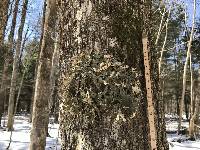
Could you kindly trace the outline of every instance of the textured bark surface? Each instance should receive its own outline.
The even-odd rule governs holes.
[[[5,32],[6,27],[8,18],[8,12],[9,4],[9,0],[1,0],[0,3],[0,50],[2,45],[3,44]]]
[[[152,150],[156,150],[157,148],[156,141],[157,133],[155,125],[155,108],[153,101],[152,84],[151,75],[150,77],[151,72],[149,58],[149,53],[150,49],[149,44],[149,40],[146,34],[147,33],[143,33],[143,40],[142,38],[143,44],[144,61],[145,71],[145,78],[146,84],[147,102],[147,108],[149,124],[149,128],[150,142],[151,148]]]
[[[13,68],[12,72],[11,83],[9,97],[8,114],[7,130],[13,130],[14,111],[15,99],[16,86],[17,84],[18,70],[20,55],[21,46],[22,40],[23,32],[26,16],[27,10],[28,0],[24,0],[23,2],[23,6],[22,10],[21,19],[20,25],[18,31],[18,37],[16,45],[15,53],[14,57]]]
[[[77,0],[71,1],[59,0],[60,43],[60,66],[61,70],[59,84],[60,112],[60,123],[62,146],[62,150],[81,149],[109,149],[121,149],[146,150],[151,149],[149,121],[147,107],[148,107],[146,83],[145,80],[145,70],[142,38],[143,29],[146,32],[149,39],[153,39],[149,30],[151,27],[150,21],[151,9],[151,1],[128,1],[118,1],[114,0],[108,1],[93,1],[87,0],[81,1]],[[163,103],[159,98],[159,82],[157,58],[156,53],[152,45],[153,41],[149,40],[149,56],[152,83],[151,84],[153,93],[152,97],[155,116],[156,138],[157,150],[168,150],[168,145],[166,139],[163,107]]]
[[[153,32],[152,17],[152,1],[148,0],[143,0],[142,10],[143,14],[143,32],[145,32],[148,38],[149,52],[150,72],[151,78],[151,82],[153,97],[153,101],[155,117],[155,123],[156,133],[157,131],[156,139],[157,149],[160,150],[164,149],[169,149],[165,131],[164,109],[164,103],[162,99],[160,99],[161,95],[161,93],[159,81],[158,59],[157,52],[154,46],[153,35],[152,30]]]
[[[56,16],[56,0],[47,0],[47,5],[45,17],[44,30],[42,41],[41,49],[38,67],[37,72],[37,76],[36,80],[35,91],[33,107],[31,137],[30,135],[31,141],[29,149],[32,150],[43,150],[45,149],[46,141],[46,129],[48,128],[49,108],[49,101],[51,93],[51,85],[50,81],[51,69],[52,59],[54,48],[54,41],[52,35],[54,28],[55,30]]]

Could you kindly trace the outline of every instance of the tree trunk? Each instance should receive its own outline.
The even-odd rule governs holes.
[[[4,45],[3,47],[5,33],[6,25],[7,25],[8,15],[9,1],[7,0],[1,0],[0,3],[0,7],[1,5],[0,10],[0,51],[4,51]],[[1,121],[4,110],[4,105],[6,94],[5,96],[6,90],[5,92],[6,86],[5,88],[3,87],[7,85],[6,84],[5,80],[6,80],[7,73],[6,76],[4,70],[3,72],[1,81],[0,90],[0,128],[1,126]],[[4,66],[6,66],[5,64],[7,60],[7,56],[5,51],[4,60]]]
[[[191,81],[191,89],[190,94],[191,92],[190,96],[190,100],[191,98],[190,103],[190,118],[189,131],[189,135],[191,139],[195,139],[194,132],[194,122],[196,118],[197,113],[197,109],[195,109],[195,106],[196,106],[197,108],[198,104],[197,102],[196,105],[194,103],[193,92],[193,82],[194,84],[193,75],[192,60],[192,55],[190,52],[190,67],[191,79],[190,83]]]
[[[5,58],[4,62],[4,66],[2,76],[2,80],[0,90],[0,97],[1,97],[0,101],[1,105],[0,103],[1,110],[0,108],[0,120],[1,118],[1,117],[4,111],[4,104],[6,100],[6,93],[7,93],[6,91],[8,87],[8,83],[9,77],[8,78],[9,70],[8,72],[9,64],[11,64],[12,56],[14,35],[16,24],[17,15],[18,11],[19,0],[16,0],[15,2],[15,6],[14,6],[12,22],[10,33],[8,37],[8,47],[5,53],[4,59]]]
[[[37,57],[35,69],[34,74],[34,78],[33,91],[31,101],[30,110],[30,114],[29,121],[31,124],[32,120],[33,106],[34,100],[35,88],[37,76],[37,72],[39,60],[39,56],[41,55],[39,55],[41,50],[42,42],[44,31],[45,16],[46,10],[46,0],[44,0],[43,13],[42,23],[41,32],[41,36],[39,46],[38,57]]]
[[[194,6],[193,18],[192,27],[190,38],[188,45],[188,47],[186,59],[184,67],[183,80],[183,86],[181,98],[180,103],[179,109],[180,108],[179,116],[178,129],[178,133],[180,134],[182,120],[183,110],[183,105],[185,97],[186,83],[186,78],[188,63],[190,56],[192,43],[194,32],[195,23],[196,9],[196,0],[194,0],[193,4]]]
[[[161,75],[161,67],[163,60],[163,54],[165,50],[166,42],[167,44],[168,32],[168,26],[171,12],[171,5],[169,9],[168,15],[167,22],[166,20],[165,27],[166,30],[165,35],[164,41],[160,54],[161,52],[159,60],[159,66],[158,64],[159,68],[159,75]]]
[[[180,99],[179,101],[180,95],[180,85],[179,83],[180,79],[179,81],[180,75],[180,64],[181,66],[180,60],[179,53],[180,55],[180,51],[179,49],[177,53],[177,49],[175,47],[174,54],[174,62],[175,66],[176,78],[176,88],[175,92],[176,90],[175,97],[176,103],[175,112],[178,116],[179,112],[179,109],[180,111],[179,107],[179,103]],[[175,44],[177,45],[177,40],[175,40]],[[177,55],[177,59],[176,57]]]
[[[17,82],[18,69],[19,63],[20,52],[22,40],[23,32],[26,16],[28,1],[29,0],[24,0],[23,3],[22,13],[21,17],[21,21],[20,26],[18,32],[18,37],[16,47],[14,59],[13,66],[12,76],[11,80],[11,84],[9,98],[8,115],[7,130],[9,131],[13,130],[14,111],[15,97],[16,88]]]
[[[197,84],[196,90],[197,89],[196,91],[195,89],[196,94],[194,95],[196,95],[195,104],[193,102],[194,109],[193,113],[191,115],[190,121],[189,132],[189,136],[191,140],[195,140],[196,139],[195,132],[195,123],[198,122],[199,118],[198,115],[199,115],[198,111],[199,113],[200,103],[200,99],[199,94],[200,96],[199,90],[198,90],[200,86],[200,77],[198,77]],[[199,68],[198,74],[200,74],[200,70]]]
[[[58,73],[59,57],[59,53],[58,49],[59,51],[58,44],[58,38],[59,38],[57,34],[56,37],[54,47],[54,51],[52,59],[52,63],[51,74],[51,95],[50,99],[49,108],[51,111],[52,112],[53,112],[52,107],[54,106],[55,108],[55,104],[56,102],[53,96],[55,91],[56,81],[58,77]]]
[[[167,143],[165,130],[164,111],[164,101],[158,97],[161,97],[161,92],[159,82],[156,81],[160,79],[159,78],[160,73],[158,67],[159,66],[157,62],[158,58],[157,59],[156,53],[153,42],[149,39],[152,39],[153,37],[151,29],[152,9],[152,1],[148,0],[143,0],[144,5],[142,10],[143,14],[143,39],[144,63],[145,72],[144,76],[145,76],[146,87],[145,92],[146,90],[145,100],[147,100],[147,110],[149,125],[148,129],[149,127],[148,137],[150,137],[149,142],[150,148],[151,150],[158,149],[168,149],[168,145]],[[145,82],[143,81],[140,83],[142,84]],[[169,10],[169,14],[170,16],[170,12]],[[146,37],[146,41],[145,43],[145,39]],[[146,46],[146,50],[145,52],[145,48]]]
[[[47,136],[46,129],[48,128],[49,116],[49,103],[51,92],[51,82],[50,84],[51,78],[50,80],[51,72],[51,68],[53,53],[53,45],[54,41],[52,38],[52,34],[55,28],[56,20],[56,0],[48,0],[47,3],[47,10],[45,15],[44,32],[41,48],[39,62],[37,72],[37,76],[35,88],[34,102],[33,105],[33,113],[32,124],[31,135],[30,137],[31,141],[29,149],[32,150],[43,150],[45,149],[46,141],[46,134]]]
[[[149,132],[150,138],[150,146],[152,150],[156,150],[157,148],[156,139],[157,133],[155,125],[155,116],[154,111],[155,113],[153,101],[152,88],[152,83],[150,73],[149,55],[149,50],[148,43],[149,43],[148,39],[146,35],[146,33],[142,33],[144,34],[143,39],[143,47],[144,57],[145,73],[146,84],[147,94],[147,99],[148,107],[147,105],[148,111],[147,109],[148,114],[149,126],[150,134]]]
[[[5,31],[7,23],[8,17],[9,0],[1,0],[0,3],[0,51],[2,47],[2,45],[4,42]]]
[[[80,149],[131,149],[145,150],[152,149],[167,150],[168,146],[165,133],[164,110],[163,100],[159,100],[160,95],[158,69],[158,59],[151,39],[153,39],[150,31],[151,27],[150,17],[151,15],[151,1],[128,1],[124,0],[120,1],[92,1],[88,0],[80,1],[76,0],[67,2],[63,0],[59,0],[60,47],[60,69],[59,86],[61,147],[63,150]],[[123,93],[127,89],[131,89],[130,86],[138,89],[136,93],[129,92]],[[115,78],[110,72],[118,73],[121,78]],[[127,65],[129,69],[122,71],[124,67],[123,64]],[[135,70],[137,75],[133,75],[129,70]],[[115,66],[115,61],[122,65]],[[126,89],[122,88],[121,84],[125,84]],[[122,21],[124,26],[120,26]],[[115,86],[117,82],[119,86]],[[128,109],[124,110],[125,106]],[[132,31],[127,33],[125,31]]]
[[[163,23],[165,15],[167,11],[166,10],[166,6],[164,6],[164,9],[162,14],[161,21],[159,27],[159,28],[156,39],[155,46],[159,45],[158,44],[158,42],[160,38],[161,32],[162,34]],[[161,4],[161,6],[162,6],[162,5]]]

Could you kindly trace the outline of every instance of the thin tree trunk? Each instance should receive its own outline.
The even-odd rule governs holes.
[[[168,26],[171,12],[171,6],[170,6],[167,20],[165,25],[165,29],[166,29],[164,42],[160,53],[162,54],[160,54],[159,63],[159,75],[161,75],[161,68],[163,57],[163,53],[164,53],[167,40],[168,36]]]
[[[148,42],[149,42],[147,36],[144,36],[143,39],[143,47],[144,57],[145,73],[146,83],[147,95],[147,99],[148,107],[147,105],[148,111],[147,109],[148,115],[148,116],[150,131],[149,135],[150,137],[150,142],[151,150],[157,150],[157,146],[156,141],[157,133],[155,125],[155,119],[154,121],[155,117],[154,112],[155,112],[154,108],[153,99],[152,89],[152,85],[151,85],[152,83],[150,75],[150,70],[149,57],[148,53],[149,55],[149,51]]]
[[[58,35],[57,35],[54,47],[54,51],[52,59],[52,63],[51,76],[51,94],[49,106],[50,111],[55,102],[53,99],[54,89],[55,91],[55,86],[56,78],[58,77],[57,74],[58,70],[59,58],[58,43],[58,37],[59,39]]]
[[[159,27],[159,28],[156,39],[155,46],[157,46],[158,42],[159,41],[162,30],[163,25],[162,27],[164,19],[166,12],[166,8],[164,5],[163,15],[162,13],[161,21]]]
[[[9,77],[8,78],[9,71],[8,73],[9,64],[11,63],[12,57],[13,44],[15,28],[16,26],[17,13],[18,13],[19,0],[16,0],[15,2],[15,6],[14,6],[12,22],[11,28],[8,38],[8,48],[5,54],[4,66],[2,76],[2,80],[0,90],[0,98],[1,96],[0,103],[1,103],[0,106],[1,107],[0,112],[0,118],[1,118],[4,111],[4,104],[6,100],[6,93],[7,93],[6,91],[8,87],[8,83]]]
[[[47,137],[46,129],[48,128],[49,116],[49,103],[51,92],[51,82],[50,84],[51,78],[51,68],[53,53],[53,45],[52,45],[54,42],[51,36],[52,36],[53,30],[55,29],[56,19],[56,12],[57,14],[56,5],[56,0],[48,0],[47,3],[47,11],[45,15],[44,32],[41,49],[39,61],[39,66],[38,66],[36,83],[33,107],[33,115],[32,122],[31,137],[30,135],[31,142],[29,148],[31,150],[43,150],[45,149],[46,141],[46,135]]]
[[[28,1],[29,0],[24,0],[23,3],[22,14],[20,26],[18,32],[18,36],[16,48],[14,59],[13,66],[12,76],[11,80],[11,84],[9,98],[8,115],[7,129],[8,131],[13,130],[14,109],[15,99],[15,95],[17,82],[17,78],[19,62],[20,52],[22,40],[23,31],[25,22],[27,9]]]
[[[14,117],[17,112],[17,108],[19,101],[19,99],[21,94],[22,86],[23,88],[24,79],[29,67],[31,59],[31,55],[32,56],[34,51],[30,51],[32,52],[28,53],[27,57],[28,59],[26,65],[24,66],[24,70],[22,75],[19,87],[16,100],[15,104],[14,115]],[[25,34],[24,40],[22,46],[22,51],[24,49],[23,45],[25,45],[27,36]],[[14,125],[14,122],[13,123]]]
[[[179,106],[179,95],[180,97],[179,93],[180,94],[179,90],[180,90],[179,84],[180,72],[180,68],[179,70],[180,66],[180,59],[178,55],[179,55],[180,51],[179,49],[177,53],[177,48],[175,48],[174,53],[174,62],[175,66],[176,78],[176,85],[177,83],[175,96],[176,102],[176,107],[175,112],[178,116],[179,112],[179,109],[180,111]],[[175,44],[177,44],[177,40],[175,40]],[[177,55],[177,60],[176,58]]]
[[[191,83],[190,87],[191,85],[190,90],[191,88],[190,95],[190,101],[191,99],[190,104],[190,116],[192,116],[194,112],[193,107],[194,109],[194,105],[193,92],[193,82],[194,84],[193,78],[193,74],[192,61],[192,55],[190,52],[190,69],[191,79]]]
[[[59,60],[58,49],[58,38],[59,38],[57,34],[56,37],[54,45],[54,50],[52,58],[51,73],[50,78],[50,82],[51,92],[49,100],[49,113],[50,115],[52,111],[53,113],[53,108],[55,108],[55,104],[56,102],[53,96],[53,95],[55,91],[55,85],[56,77],[59,77],[56,75],[58,71],[57,72]],[[46,132],[48,137],[50,137],[50,135],[48,131],[48,127],[47,125]]]
[[[193,103],[194,109],[192,108],[194,112],[193,113],[191,116],[190,121],[189,132],[189,136],[191,140],[195,140],[196,139],[195,134],[195,120],[198,121],[199,117],[198,118],[199,113],[200,103],[200,98],[199,96],[200,94],[198,90],[200,87],[200,77],[199,75],[197,82],[197,88],[195,96],[196,95],[195,105],[193,100]],[[198,74],[200,75],[200,70],[199,68]]]
[[[22,61],[22,58],[25,46],[27,40],[27,36],[29,32],[29,27],[28,27],[25,33],[23,41],[21,45],[21,50],[20,55],[19,59],[20,57],[20,61]]]
[[[20,96],[23,83],[25,74],[25,72],[24,72],[21,80],[19,89],[16,101],[15,105],[14,112],[13,116],[15,116],[16,112],[17,112],[17,108],[19,100],[19,98]],[[13,130],[11,130],[10,138],[9,143],[7,147],[8,150],[9,150],[12,140]],[[14,118],[13,119],[13,126],[14,124]]]
[[[191,139],[194,139],[194,121],[196,117],[197,111],[195,108],[193,96],[193,83],[194,83],[193,79],[193,75],[192,60],[192,55],[190,52],[190,66],[191,80],[191,87],[190,100],[191,98],[190,105],[190,118],[189,131],[189,135]],[[193,109],[194,107],[195,111]],[[196,107],[198,106],[197,104]]]
[[[149,40],[152,38],[151,31],[151,17],[152,1],[148,0],[143,0],[144,4],[143,13],[143,19],[144,23],[143,28],[143,35],[142,39],[143,43],[144,63],[145,75],[146,91],[147,109],[148,120],[149,130],[148,132],[149,136],[149,142],[150,148],[151,150],[164,149],[168,149],[168,147],[165,133],[164,108],[164,104],[163,100],[158,100],[161,95],[160,91],[159,82],[155,83],[159,78],[159,73],[157,60],[157,56],[155,56],[154,44]],[[146,33],[146,38],[145,36]]]
[[[186,81],[187,75],[186,77],[187,71],[188,63],[190,56],[192,43],[194,32],[195,23],[196,11],[196,0],[193,1],[194,8],[193,8],[194,10],[193,15],[192,28],[190,36],[190,41],[189,39],[187,54],[185,63],[184,67],[183,80],[183,86],[181,98],[180,103],[180,107],[179,105],[180,110],[179,115],[178,130],[178,134],[180,134],[182,120],[183,110],[183,105],[185,96],[186,86]]]
[[[23,73],[19,87],[17,96],[15,104],[14,113],[15,114],[13,115],[14,117],[17,112],[18,105],[20,96],[21,95],[21,91],[22,89],[25,76],[26,73],[30,62],[30,58],[32,54],[31,52],[28,57],[28,60],[27,65],[26,65],[24,70]],[[13,130],[12,130],[10,135],[10,139],[9,144],[7,148],[8,149],[9,149],[12,141]],[[15,119],[13,117],[13,126],[14,124]],[[26,37],[26,35],[24,39],[25,41]],[[25,42],[24,43],[25,45]]]
[[[7,0],[1,0],[0,3],[0,51],[4,51],[3,45],[4,41],[5,32],[8,18],[9,14],[8,15],[9,1]],[[5,92],[4,87],[6,83],[4,82],[5,78],[5,75],[3,71],[1,82],[0,89],[0,128],[1,126],[1,121],[4,110],[5,95],[6,91]],[[6,58],[7,58],[6,52],[5,51],[4,60],[5,58],[4,63],[6,62]]]
[[[52,106],[55,106],[55,102],[56,103],[53,97],[53,95],[55,90],[55,86],[56,76],[57,78],[56,74],[57,72],[59,59],[57,58],[59,58],[58,51],[58,38],[59,38],[57,34],[56,37],[54,45],[54,50],[52,58],[51,71],[50,80],[50,84],[51,92],[49,100],[49,114],[50,116],[51,112],[53,112],[52,108],[55,108]],[[50,135],[48,131],[48,126],[46,126],[46,129],[47,137],[50,137]]]
[[[164,104],[164,106],[167,106],[164,108],[164,110],[165,114],[167,111],[167,109],[165,109],[166,108],[168,107],[168,103],[167,102],[164,98],[165,88],[165,80],[163,79],[161,83],[161,98]]]
[[[39,46],[38,57],[37,57],[35,69],[34,74],[34,78],[33,91],[31,100],[30,113],[29,121],[31,124],[32,120],[33,106],[34,100],[35,88],[37,76],[37,72],[39,60],[40,53],[42,42],[44,31],[45,14],[46,12],[46,0],[44,0],[43,12],[42,25],[41,29],[42,33],[41,31],[41,36]]]

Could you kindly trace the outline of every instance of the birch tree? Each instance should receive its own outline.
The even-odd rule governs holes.
[[[181,98],[179,106],[180,110],[179,115],[178,130],[179,135],[180,133],[182,120],[183,110],[183,105],[185,96],[186,84],[186,77],[188,64],[190,57],[192,44],[194,33],[195,24],[196,10],[196,0],[194,0],[193,3],[193,16],[192,27],[190,37],[188,44],[187,54],[186,59],[184,66],[183,79],[183,86]]]
[[[159,68],[159,75],[161,75],[161,67],[163,58],[163,54],[165,50],[166,42],[167,44],[168,32],[168,26],[170,18],[171,10],[171,6],[170,6],[167,19],[165,25],[165,36],[162,48],[160,54],[161,52],[159,60],[159,66],[158,64]]]

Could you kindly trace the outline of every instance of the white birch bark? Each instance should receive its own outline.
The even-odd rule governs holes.
[[[186,80],[187,76],[186,76],[188,64],[190,56],[192,43],[193,38],[194,34],[195,21],[196,13],[196,0],[194,0],[193,3],[194,8],[193,9],[193,15],[192,28],[189,41],[188,46],[186,59],[184,67],[183,80],[183,86],[181,98],[180,103],[180,108],[179,106],[180,110],[179,115],[178,130],[179,135],[180,133],[182,120],[183,110],[183,105],[185,96],[186,84]]]

